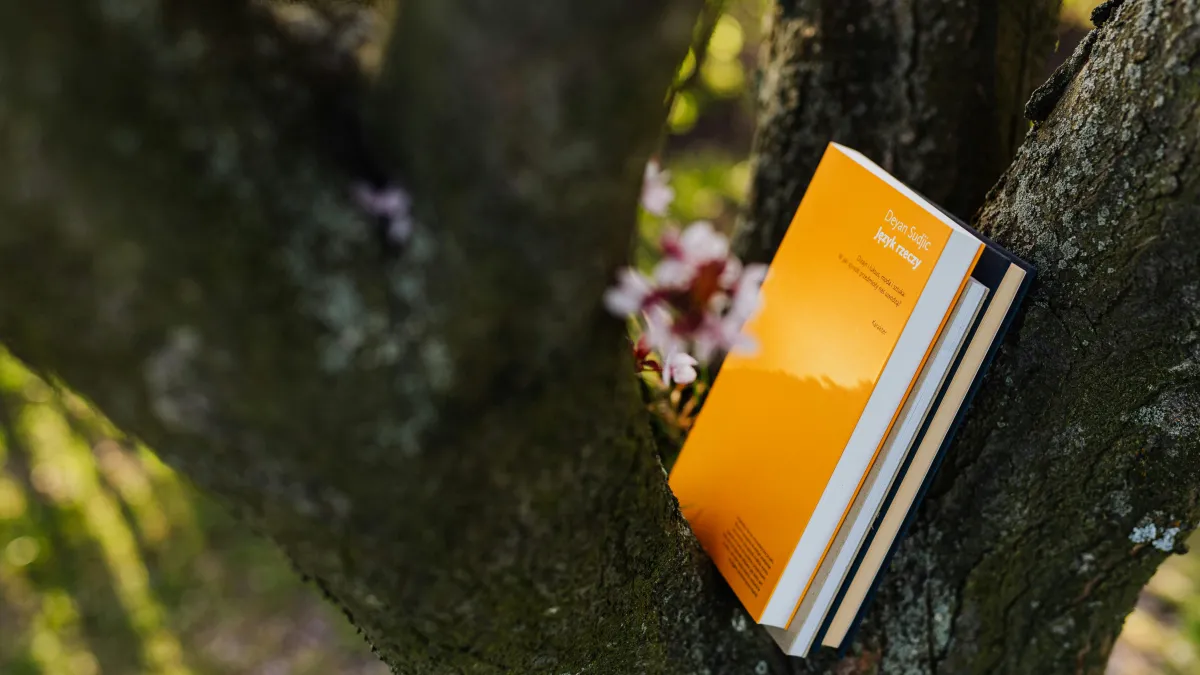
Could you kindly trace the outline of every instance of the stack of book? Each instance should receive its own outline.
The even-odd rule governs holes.
[[[699,540],[751,614],[790,655],[805,656],[821,646],[845,649],[880,579],[1034,274],[1031,267],[919,195],[855,150],[830,143],[772,263],[762,289],[763,307],[744,329],[759,343],[754,352],[727,356],[670,476],[670,485]]]

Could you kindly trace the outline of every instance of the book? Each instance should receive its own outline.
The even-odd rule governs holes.
[[[823,645],[845,651],[853,638],[853,631],[861,621],[882,579],[881,574],[896,551],[905,531],[916,516],[918,507],[949,447],[955,430],[963,421],[971,400],[982,384],[986,371],[1035,276],[1031,266],[977,233],[988,246],[971,276],[989,288],[991,293],[967,343],[922,430],[917,444],[906,458],[899,478],[890,489],[852,565],[853,573],[842,585],[834,602],[835,610],[826,617],[817,637]]]
[[[759,343],[756,352],[728,355],[670,475],[670,484],[695,534],[753,618],[768,629],[786,651],[803,656],[814,645],[845,641],[858,621],[904,521],[885,523],[887,513],[912,511],[923,488],[913,486],[927,457],[920,452],[939,435],[930,421],[938,417],[959,418],[950,390],[967,372],[966,357],[984,337],[989,307],[1000,307],[994,276],[983,275],[981,261],[1010,260],[996,245],[951,217],[856,151],[830,143],[762,284],[763,307],[744,329]]]
[[[808,594],[801,602],[796,615],[802,618],[787,631],[771,629],[775,638],[788,653],[807,653],[811,646],[851,569],[856,567],[859,544],[869,540],[868,531],[875,523],[876,517],[935,402],[979,314],[990,289],[972,278],[967,288],[952,311],[950,320],[935,344],[933,355],[926,363],[918,378],[917,385],[901,410],[900,422],[894,427],[849,511],[830,548],[831,552],[816,573],[814,585],[819,591]]]

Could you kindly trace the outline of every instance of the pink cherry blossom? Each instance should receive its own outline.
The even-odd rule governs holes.
[[[720,353],[746,353],[758,349],[757,340],[744,332],[744,325],[761,308],[760,288],[767,274],[767,266],[759,264],[744,265],[731,253],[728,238],[706,221],[696,221],[682,230],[668,224],[660,239],[662,257],[648,277],[630,268],[622,269],[617,276],[617,283],[604,294],[604,305],[618,317],[638,317],[642,335],[633,343],[638,372],[659,371],[662,383],[685,385],[695,381],[698,374],[695,366],[708,363]],[[646,184],[649,188],[671,190],[665,183],[669,175],[652,162],[647,168]]]
[[[735,287],[743,273],[743,267],[740,261],[735,257],[729,257],[725,262],[719,281],[722,288],[727,289],[731,289]]]
[[[682,341],[674,330],[674,316],[661,304],[654,304],[647,308],[643,315],[645,323],[645,330],[643,336],[648,346],[661,356],[682,350]]]
[[[693,352],[700,361],[709,362],[722,348],[724,341],[724,336],[722,322],[714,317],[706,316],[704,322],[695,332],[693,338]]]
[[[662,372],[662,376],[665,384],[670,386],[672,382],[682,385],[690,384],[696,380],[698,374],[695,367],[698,363],[697,359],[684,352],[675,352],[666,357]]]
[[[681,260],[668,258],[660,261],[655,267],[653,273],[653,280],[660,287],[670,289],[679,289],[686,288],[692,281],[697,271],[695,267]]]
[[[646,164],[641,196],[641,204],[646,211],[657,216],[664,216],[675,197],[675,191],[669,184],[670,172],[661,170],[657,161],[652,159]]]
[[[642,274],[630,268],[624,268],[618,272],[618,284],[604,293],[603,300],[606,308],[615,315],[623,317],[631,316],[641,309],[652,290],[650,283]]]
[[[768,266],[761,264],[752,264],[746,266],[740,277],[735,284],[728,314],[743,321],[748,320],[759,309],[761,302],[760,288],[767,274]]]
[[[661,288],[678,289],[686,288],[695,280],[700,268],[715,263],[722,264],[720,280],[723,287],[730,287],[740,273],[741,266],[737,259],[729,257],[728,241],[725,236],[715,231],[708,221],[697,221],[681,232],[669,227],[662,236],[660,243],[665,257],[656,265],[652,277]]]
[[[382,188],[376,188],[365,183],[358,183],[353,186],[353,195],[359,207],[374,217],[386,219],[388,223],[386,234],[389,240],[397,244],[406,242],[411,235],[414,225],[411,214],[411,197],[402,189],[395,186],[386,186]]]
[[[356,183],[353,188],[354,196],[360,207],[372,215],[379,216],[389,216],[399,213],[408,211],[411,201],[406,192],[395,186],[389,186],[382,188],[376,188],[365,183]]]
[[[757,352],[759,345],[757,339],[743,331],[745,321],[738,317],[731,315],[726,315],[722,320],[720,326],[721,343],[720,348],[726,352],[747,355]]]
[[[708,262],[726,259],[729,254],[729,248],[728,239],[723,235],[715,231],[711,223],[707,221],[696,221],[683,231],[678,240],[681,257],[685,262],[694,266],[698,266]]]

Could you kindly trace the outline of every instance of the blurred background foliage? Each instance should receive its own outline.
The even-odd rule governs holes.
[[[1136,608],[1126,619],[1122,633],[1110,656],[1108,675],[1193,675],[1200,672],[1200,532],[1192,534],[1188,542],[1189,554],[1170,557],[1159,569],[1141,593]]]
[[[301,581],[275,547],[233,522],[219,505],[196,492],[145,449],[124,439],[78,398],[28,372],[11,357],[0,352],[0,675],[248,674],[263,675],[383,675],[387,672],[337,610]],[[731,232],[747,190],[753,119],[751,91],[770,0],[727,0],[706,46],[697,46],[681,66],[660,158],[672,174],[677,196],[670,215],[679,224],[702,219]],[[1148,585],[1114,650],[1109,670],[1112,675],[1200,673],[1200,553],[1170,558]],[[1059,53],[1047,67],[1047,75],[1085,33],[1096,0],[1069,0],[1064,4]],[[662,220],[646,218],[635,255],[641,265],[649,265]]]
[[[200,674],[323,675],[334,673],[382,675],[387,673],[340,614],[303,583],[273,546],[232,521],[220,506],[197,493],[145,449],[124,439],[79,398],[33,375],[9,355],[0,353],[0,671],[3,675]]]

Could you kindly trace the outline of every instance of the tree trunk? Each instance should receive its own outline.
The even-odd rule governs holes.
[[[736,247],[748,260],[767,261],[777,248],[829,140],[860,150],[935,202],[968,220],[1010,161],[1027,127],[1021,109],[1054,45],[1059,0],[987,0],[953,3],[933,0],[782,0],[775,4],[758,90],[758,116],[748,222],[740,229]]]
[[[351,120],[334,114],[358,102],[335,36],[283,34],[268,17],[235,1],[63,0],[0,8],[0,159],[0,269],[0,336],[21,359],[64,380],[279,545],[349,616],[396,672],[696,672],[712,663],[749,672],[773,655],[768,636],[753,630],[686,528],[657,464],[621,324],[604,313],[599,301],[631,239],[638,183],[665,116],[663,96],[690,40],[701,0],[622,0],[560,4],[405,0],[365,116],[374,126],[366,149],[414,194],[418,228],[401,252],[381,250],[369,219],[347,197],[372,161],[359,155]]]
[[[1157,565],[1181,544],[1200,518],[1200,292],[1200,168],[1192,160],[1200,143],[1200,35],[1195,28],[1200,2],[1131,1],[1109,5],[1109,21],[1087,38],[1055,78],[1034,95],[1028,111],[1040,119],[978,216],[978,227],[1036,265],[1039,277],[1017,330],[1006,342],[896,560],[854,650],[852,672],[911,673],[1102,673],[1124,618]],[[821,660],[809,670],[845,673],[846,665]]]
[[[1197,144],[1196,0],[1129,2],[1087,45],[1060,89],[1043,91],[1036,110],[1050,110],[984,208],[981,225],[1039,265],[1042,280],[959,439],[941,485],[896,563],[852,661],[788,661],[746,618],[685,527],[654,457],[619,323],[603,316],[598,300],[630,237],[639,172],[662,120],[662,96],[692,31],[700,0],[616,0],[564,3],[405,0],[374,92],[364,104],[371,131],[363,148],[341,111],[359,106],[334,35],[298,38],[236,1],[55,0],[0,9],[0,196],[0,338],[29,364],[63,379],[273,540],[348,613],[395,672],[785,673],[790,672],[1072,672],[1099,667],[1121,616],[1166,550],[1194,524],[1200,307],[1196,286],[1200,171],[1184,160]],[[402,251],[382,250],[369,221],[346,196],[376,163],[413,192],[418,228]]]

